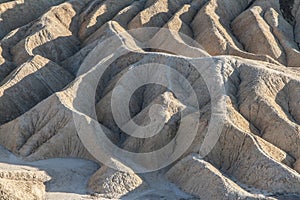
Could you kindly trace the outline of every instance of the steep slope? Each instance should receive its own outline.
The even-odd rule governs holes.
[[[168,199],[293,199],[300,199],[300,75],[300,1],[226,0],[84,0],[54,1],[16,0],[12,1],[0,1],[0,144],[7,149],[24,160],[31,161],[53,158],[80,158],[92,160],[101,166],[86,184],[89,192],[101,197],[133,199],[164,197]],[[17,180],[1,180],[6,178],[1,177],[0,189],[10,196]],[[38,199],[42,199],[44,194],[43,183],[46,179],[38,181]],[[24,192],[22,188],[27,186],[22,180],[20,192],[34,198],[34,191]],[[13,184],[6,188],[5,181]],[[7,168],[3,173],[11,173]],[[157,171],[153,174],[144,172]]]

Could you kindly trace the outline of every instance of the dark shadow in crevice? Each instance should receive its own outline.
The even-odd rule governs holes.
[[[292,12],[293,7],[294,3],[294,0],[279,0],[280,4],[280,9],[284,18],[286,18],[284,19],[294,27],[296,22],[294,17],[291,12]]]

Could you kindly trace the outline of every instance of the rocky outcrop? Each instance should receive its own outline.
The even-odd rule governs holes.
[[[27,199],[31,200],[38,199],[45,199],[46,195],[44,182],[48,181],[50,178],[46,173],[35,168],[24,166],[14,165],[10,164],[6,164],[0,163],[0,189],[1,199],[10,200],[16,200]]]

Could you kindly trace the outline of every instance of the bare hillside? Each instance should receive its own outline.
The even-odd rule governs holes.
[[[100,199],[105,198],[138,199],[214,199],[218,200],[245,199],[271,199],[286,200],[300,199],[300,0],[68,0],[18,0],[10,1],[0,0],[0,146],[0,199]]]

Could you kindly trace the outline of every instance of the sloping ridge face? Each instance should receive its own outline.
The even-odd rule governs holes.
[[[294,0],[94,0],[24,0],[0,1],[0,144],[11,152],[27,161],[34,161],[52,158],[82,158],[97,161],[101,168],[92,176],[87,184],[88,191],[109,198],[127,197],[140,199],[165,197],[171,199],[300,199],[300,0]],[[77,124],[74,115],[88,121],[92,127],[96,122],[114,146],[138,154],[153,152],[169,145],[175,152],[166,152],[161,157],[175,154],[184,133],[187,139],[194,124],[186,125],[185,121],[196,122],[195,133],[191,143],[174,161],[165,166],[162,159],[156,158],[143,161],[144,166],[162,166],[157,173],[166,183],[179,188],[185,197],[173,191],[169,194],[152,186],[163,182],[135,172],[135,168],[125,171],[109,168],[90,147],[94,142],[93,138],[82,138],[82,133],[90,130]],[[131,92],[131,86],[125,83],[143,83],[143,77],[153,80],[160,80],[171,88],[153,82],[136,87],[128,101],[120,102],[117,107],[125,105],[131,119],[141,127],[146,127],[154,121],[159,121],[162,125],[156,135],[143,139],[125,131],[120,123],[114,118],[116,113],[123,117],[112,105],[116,97],[124,97]],[[218,137],[208,148],[204,148],[205,156],[201,154],[210,126],[217,127],[220,123],[213,124],[215,96],[211,96],[216,89],[206,83],[215,80],[197,69],[204,66],[213,70],[217,82],[223,89],[220,98],[224,100],[222,126],[212,130]],[[5,175],[10,173],[6,166],[1,172],[0,195],[5,194],[4,199],[14,199],[14,184],[26,187],[26,178],[19,180]],[[141,76],[137,75],[130,79],[127,75],[150,64],[154,65],[147,72],[167,65],[169,72],[158,71]],[[38,186],[28,193],[28,199],[46,198],[43,183],[48,177],[38,181]],[[118,166],[126,165],[126,169],[131,167],[124,157],[113,161]],[[197,106],[191,105],[192,93],[197,101]],[[159,105],[158,115],[153,115],[153,108]],[[15,198],[22,198],[21,190]],[[5,180],[12,184],[7,186]]]

